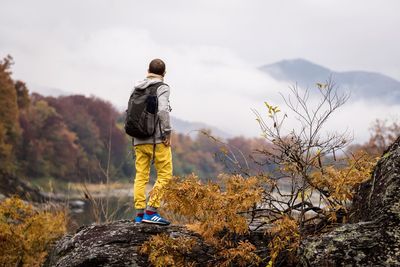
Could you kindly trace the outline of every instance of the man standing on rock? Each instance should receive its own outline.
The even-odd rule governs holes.
[[[148,124],[146,127],[151,129],[147,135],[135,134],[127,133],[133,136],[133,143],[136,156],[135,164],[136,170],[136,175],[134,181],[134,204],[136,211],[135,223],[139,223],[143,222],[162,225],[169,225],[170,222],[158,214],[157,209],[160,207],[163,191],[172,177],[172,172],[171,131],[170,118],[169,114],[171,110],[169,102],[170,90],[169,86],[163,82],[166,72],[165,63],[160,59],[155,59],[150,62],[146,79],[137,83],[131,97],[131,101],[136,103],[131,105],[139,106],[140,99],[142,99],[145,111],[139,115],[135,124],[140,128],[144,128],[140,125],[143,121],[140,117],[144,117]],[[149,181],[150,167],[153,161],[157,174],[157,179],[152,189],[149,194],[149,198],[146,204],[145,188]],[[148,123],[152,118],[147,115],[154,113],[154,123]],[[149,107],[149,103],[155,105]],[[128,115],[130,108],[128,106]]]

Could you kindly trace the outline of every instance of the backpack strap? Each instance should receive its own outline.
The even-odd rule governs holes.
[[[153,84],[146,88],[150,90],[150,92],[149,93],[154,96],[157,96],[156,100],[157,102],[157,106],[156,115],[158,112],[158,99],[157,92],[158,88],[159,88],[164,85],[168,85],[162,82],[158,82]],[[153,138],[153,152],[152,157],[151,164],[154,164],[155,157],[156,143],[156,136],[154,133]],[[154,129],[156,129],[157,125],[158,123],[160,127],[160,134],[162,135],[161,131],[161,127],[160,122],[158,116],[155,122]]]
[[[158,88],[159,88],[164,85],[168,85],[166,83],[162,82],[158,82],[153,84],[152,84],[147,87],[146,89],[150,90],[150,94],[153,95],[157,95],[157,92]]]

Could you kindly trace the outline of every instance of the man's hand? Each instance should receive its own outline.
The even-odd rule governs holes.
[[[167,134],[163,140],[164,145],[168,147],[169,146],[171,145],[171,134]]]

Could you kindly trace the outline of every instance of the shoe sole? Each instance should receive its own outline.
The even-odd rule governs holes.
[[[157,222],[149,220],[142,219],[144,220],[141,221],[147,223],[152,224],[163,225],[166,226],[170,224],[168,223],[169,224]]]

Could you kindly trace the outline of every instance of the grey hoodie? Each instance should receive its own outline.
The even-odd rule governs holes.
[[[171,133],[172,129],[170,122],[170,118],[169,114],[171,110],[170,103],[169,104],[170,89],[168,85],[163,85],[158,87],[157,91],[158,103],[158,108],[159,126],[158,123],[156,127],[155,138],[155,143],[162,143],[162,137]],[[138,90],[142,90],[146,88],[152,84],[163,81],[163,77],[158,75],[153,74],[149,74],[147,78],[143,80],[136,83],[134,88]],[[138,138],[133,138],[133,145],[146,144],[153,144],[154,140],[154,136],[149,138],[142,139]],[[161,127],[161,132],[159,131]]]

